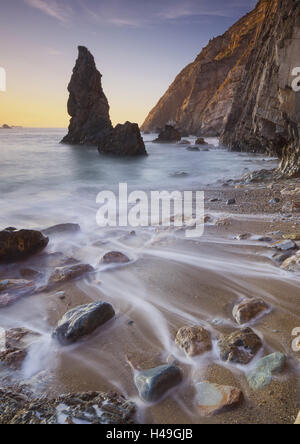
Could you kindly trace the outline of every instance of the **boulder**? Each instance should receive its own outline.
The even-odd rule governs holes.
[[[177,366],[173,365],[165,365],[155,368],[143,371],[137,373],[135,377],[135,384],[138,390],[140,398],[147,402],[154,403],[160,401],[171,389],[175,387],[181,383],[183,378],[181,371]]]
[[[69,93],[68,108],[68,112],[71,117],[68,134],[63,138],[62,143],[80,145],[98,145],[101,139],[106,133],[111,131],[112,126],[109,114],[109,105],[106,97],[103,91],[101,80],[102,76],[96,67],[93,55],[84,46],[78,46],[79,53],[68,88]]]
[[[189,145],[192,143],[189,141],[184,139],[180,141],[177,143],[180,145]]]
[[[273,375],[277,373],[277,374],[282,372],[284,368],[286,361],[286,357],[281,353],[274,353],[270,355],[263,358],[257,362],[253,370],[248,374],[247,379],[250,386],[253,390],[260,390],[264,388],[270,384],[273,379]]]
[[[0,308],[3,308],[13,304],[21,298],[28,295],[33,293],[36,288],[34,282],[21,279],[8,279],[6,280],[0,280]]]
[[[218,343],[220,354],[222,360],[228,362],[245,365],[251,362],[251,361],[262,348],[263,346],[261,339],[249,328],[244,328],[244,329],[236,331],[228,335],[221,335],[220,339]]]
[[[200,411],[202,415],[210,416],[221,413],[237,406],[241,403],[243,396],[242,392],[238,389],[233,387],[228,386],[224,386],[207,382],[201,382],[196,385],[196,389],[197,393],[196,398],[197,406]]]
[[[285,270],[295,272],[300,271],[300,251],[299,251],[294,255],[290,255],[290,257],[285,258],[282,263],[281,268]]]
[[[248,323],[252,321],[261,315],[266,313],[269,309],[269,307],[263,300],[259,299],[245,299],[240,303],[235,306],[233,310],[233,316],[238,324],[241,325]]]
[[[41,232],[32,230],[21,230],[17,231],[5,230],[0,232],[0,263],[7,263],[21,260],[37,253],[43,250],[48,245],[49,239],[42,234]]]
[[[129,263],[130,261],[130,259],[124,254],[120,252],[116,252],[112,251],[104,255],[102,259],[102,263],[107,264],[122,264]]]
[[[251,238],[252,235],[249,233],[243,233],[245,234],[240,234],[236,236],[235,237],[234,239],[239,241],[246,240],[250,238]]]
[[[180,132],[170,125],[166,125],[163,131],[161,132],[160,132],[159,136],[155,141],[154,139],[153,143],[172,143],[177,142],[181,140],[181,136]]]
[[[294,250],[298,250],[298,246],[297,245],[294,241],[290,240],[281,240],[283,241],[278,241],[270,245],[271,248],[275,249],[282,251]]]
[[[199,138],[195,141],[195,145],[208,145],[208,144],[205,140],[204,138]]]
[[[146,156],[147,154],[144,142],[141,135],[138,125],[134,123],[127,122],[123,125],[119,124],[106,135],[106,136],[102,138],[98,148],[99,152],[103,154],[107,154],[119,156]]]
[[[211,337],[209,332],[203,328],[199,326],[195,326],[193,327],[184,327],[179,330],[176,336],[175,341],[179,348],[185,352],[188,357],[192,357],[200,355],[211,350],[212,348],[212,344]]]
[[[7,331],[4,330],[0,331],[0,362],[5,366],[14,370],[20,370],[24,361],[27,356],[29,347],[34,342],[38,340],[40,336],[38,333],[22,328],[15,328]]]
[[[135,423],[136,407],[133,403],[127,400],[122,396],[116,393],[89,392],[85,393],[75,393],[61,396],[54,399],[45,398],[33,399],[29,396],[15,389],[0,389],[0,424],[63,424],[67,425],[82,424],[88,424],[123,425]]]
[[[56,268],[54,272],[51,275],[48,284],[49,286],[61,284],[69,281],[72,280],[80,278],[86,274],[94,271],[94,269],[91,265],[85,264],[77,264],[69,266],[61,267]]]
[[[77,224],[69,223],[65,223],[67,224],[59,224],[48,228],[42,231],[44,235],[48,236],[59,235],[70,234],[74,234],[80,232],[80,226]]]
[[[52,336],[59,341],[63,345],[69,345],[78,341],[84,337],[90,335],[97,329],[115,317],[115,312],[113,308],[110,304],[103,302],[98,302],[80,306],[66,313],[59,322]]]

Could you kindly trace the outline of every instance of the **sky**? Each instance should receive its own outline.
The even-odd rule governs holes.
[[[257,0],[0,0],[0,66],[6,70],[6,92],[0,92],[0,124],[18,125],[30,127],[64,128],[68,126],[69,118],[66,107],[68,96],[67,87],[77,56],[77,45],[85,45],[93,53],[98,68],[103,76],[103,87],[110,104],[113,124],[122,123],[127,120],[141,124],[179,72],[194,59],[210,39],[225,32],[232,24],[255,6]]]

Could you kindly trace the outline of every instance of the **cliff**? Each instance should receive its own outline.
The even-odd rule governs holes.
[[[176,78],[165,94],[150,113],[142,126],[142,131],[155,131],[169,123],[173,123],[182,131],[202,136],[219,135],[223,132],[230,112],[237,88],[241,79],[258,30],[264,20],[267,5],[263,2],[259,2],[256,8],[231,27],[224,35],[211,40],[198,56],[195,61],[186,67]]]
[[[300,53],[299,49],[300,35],[300,2],[296,0],[265,0],[260,2],[266,9],[265,18],[259,27],[251,53],[237,90],[233,105],[221,141],[233,150],[245,151],[264,152],[277,155],[281,158],[280,171],[287,177],[300,176],[300,92],[296,92],[297,82],[293,72],[294,68],[300,67]]]

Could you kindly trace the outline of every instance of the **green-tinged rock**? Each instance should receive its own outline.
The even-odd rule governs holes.
[[[157,402],[166,395],[167,392],[178,385],[182,382],[182,375],[181,371],[177,366],[173,365],[165,365],[155,368],[144,371],[139,372],[135,377],[135,384],[139,392],[140,398],[147,402]]]
[[[254,369],[250,372],[247,378],[248,382],[250,386],[253,390],[261,390],[272,382],[274,373],[282,373],[285,365],[286,357],[281,353],[277,352],[263,358],[256,364]]]
[[[93,333],[97,329],[109,321],[115,316],[115,312],[113,308],[110,304],[103,302],[99,302],[95,303],[80,306],[66,313],[63,318],[59,321],[58,325],[53,334],[53,337],[57,339],[62,345],[68,345],[76,342],[82,338]]]

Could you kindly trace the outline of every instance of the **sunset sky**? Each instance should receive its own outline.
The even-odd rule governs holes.
[[[87,46],[94,55],[98,68],[103,75],[103,86],[111,106],[111,116],[114,124],[128,120],[141,124],[150,110],[184,66],[193,60],[210,39],[222,33],[239,18],[255,6],[257,0],[36,0],[0,0],[0,67],[5,68],[7,75],[7,93],[0,92],[0,125],[4,124],[37,127],[67,127],[69,119],[66,109],[67,97],[67,87],[77,55],[77,45]]]

